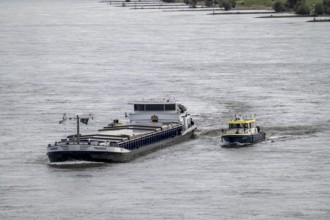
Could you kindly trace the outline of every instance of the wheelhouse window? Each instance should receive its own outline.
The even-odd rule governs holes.
[[[137,111],[175,111],[176,109],[176,104],[134,104],[134,110]]]
[[[252,124],[251,126],[251,123],[244,123],[240,124],[229,124],[229,129],[238,129],[242,128],[246,129],[251,128]]]
[[[162,104],[150,104],[146,105],[146,111],[164,111],[164,105]]]
[[[145,105],[143,104],[134,104],[134,110],[137,111],[145,111]]]
[[[165,111],[175,111],[176,109],[176,105],[174,104],[165,104]]]
[[[231,129],[236,129],[243,128],[243,124],[230,124],[229,127]]]

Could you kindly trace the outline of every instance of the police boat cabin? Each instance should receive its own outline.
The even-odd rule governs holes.
[[[254,143],[262,141],[266,140],[265,139],[265,133],[261,130],[260,126],[256,126],[256,119],[251,119],[235,118],[235,120],[232,120],[228,122],[228,130],[225,131],[222,136],[222,140],[223,140],[228,143]]]
[[[70,135],[58,142],[52,145],[48,145],[47,152],[50,162],[59,162],[73,160],[78,160],[106,162],[128,162],[138,157],[162,148],[190,139],[195,129],[197,128],[187,110],[184,106],[174,101],[168,100],[154,101],[156,100],[149,100],[132,103],[134,107],[134,112],[124,115],[128,118],[128,123],[123,123],[116,120],[114,122],[92,134],[80,134]]]

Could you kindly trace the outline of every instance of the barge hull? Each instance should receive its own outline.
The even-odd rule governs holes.
[[[186,140],[190,139],[193,135],[194,129],[182,135],[171,138],[155,143],[143,146],[139,148],[126,153],[113,152],[103,151],[66,151],[48,152],[47,154],[49,158],[50,162],[57,162],[72,161],[76,160],[81,161],[106,162],[113,163],[122,163],[131,161],[138,157],[148,154],[157,150],[177,144]]]

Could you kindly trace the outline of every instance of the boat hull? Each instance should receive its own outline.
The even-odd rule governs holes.
[[[190,130],[192,131],[187,132],[183,135],[177,136],[161,141],[151,144],[139,147],[138,149],[135,149],[128,152],[120,152],[98,151],[56,151],[47,153],[50,162],[61,162],[78,160],[79,161],[105,162],[114,163],[122,163],[131,161],[138,157],[142,156],[155,151],[184,141],[190,139],[193,135],[194,129]]]
[[[231,143],[235,143],[248,144],[260,142],[265,140],[265,133],[263,132],[259,132],[261,133],[250,135],[234,135],[236,134],[230,135],[223,135],[222,138],[224,141],[231,144]]]

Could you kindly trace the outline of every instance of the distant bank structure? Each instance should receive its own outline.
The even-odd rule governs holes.
[[[323,3],[314,3],[309,6],[306,2],[302,5],[293,8],[293,5],[290,9],[290,3],[285,4],[281,1],[269,2],[260,2],[260,5],[246,2],[243,4],[238,5],[235,0],[219,0],[221,1],[208,0],[197,2],[197,0],[184,0],[184,3],[180,2],[180,3],[155,0],[102,0],[101,2],[109,4],[118,7],[126,7],[135,10],[160,10],[163,12],[205,12],[209,15],[233,15],[256,14],[256,15],[263,14],[271,14],[267,17],[263,16],[259,18],[280,18],[287,17],[285,18],[302,17],[315,17],[311,22],[328,22],[330,19],[323,19],[323,17],[330,17],[330,0],[323,0]],[[301,0],[296,4],[302,4]],[[293,0],[287,0],[288,2]],[[282,12],[279,15],[278,12]]]

